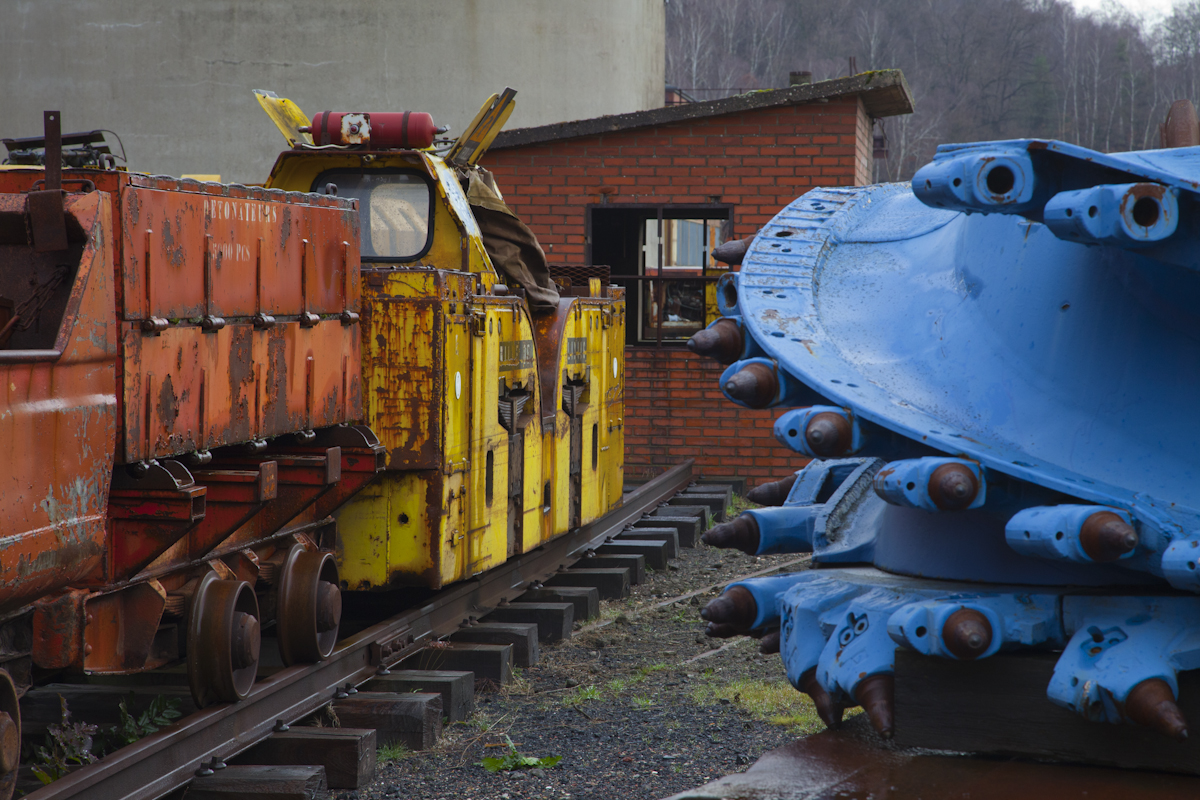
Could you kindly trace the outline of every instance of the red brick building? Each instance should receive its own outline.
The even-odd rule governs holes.
[[[683,346],[689,336],[716,316],[712,281],[722,269],[707,255],[718,242],[752,235],[784,206],[813,187],[860,185],[871,182],[874,119],[912,112],[912,97],[900,71],[891,70],[708,101],[501,133],[485,159],[510,205],[537,234],[552,264],[609,265],[615,282],[627,285],[629,338],[626,353],[626,476],[635,480],[686,457],[695,458],[705,476],[743,477],[749,486],[782,476],[803,462],[774,442],[771,430],[776,412],[743,410],[726,400],[717,387],[721,366],[693,355]],[[660,275],[673,280],[653,283],[646,278]]]

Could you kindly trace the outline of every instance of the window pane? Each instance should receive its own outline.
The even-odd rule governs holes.
[[[337,184],[339,196],[358,199],[361,225],[361,255],[365,257],[405,259],[415,257],[424,250],[430,234],[430,213],[431,199],[429,185],[418,175],[401,173],[332,171],[325,173],[318,178],[314,185],[322,186],[330,182]]]

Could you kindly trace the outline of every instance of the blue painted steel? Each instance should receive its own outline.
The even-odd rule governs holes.
[[[783,508],[754,510],[763,552],[812,549],[815,563],[838,565],[748,585],[760,605],[760,625],[771,624],[765,606],[774,600],[781,624],[781,654],[794,686],[810,669],[836,701],[851,702],[863,677],[890,672],[897,644],[933,657],[955,658],[943,635],[950,615],[968,608],[985,618],[993,637],[981,657],[1020,648],[1063,649],[1048,697],[1090,719],[1125,722],[1128,693],[1143,680],[1160,677],[1177,694],[1176,671],[1200,667],[1200,457],[1200,418],[1193,411],[1200,365],[1200,148],[1107,155],[1059,142],[1018,140],[943,147],[909,184],[813,190],[781,211],[755,238],[741,266],[718,283],[718,307],[740,321],[750,359],[773,366],[781,384],[773,406],[814,406],[782,411],[775,434],[784,445],[806,456],[805,423],[817,411],[836,411],[854,424],[857,458],[814,462],[801,471]],[[1098,511],[1111,511],[1137,531],[1137,548],[1109,563],[1093,563],[1079,538],[1085,521]],[[927,489],[933,468],[952,460],[970,467],[981,489],[968,510],[937,514]]]
[[[1085,521],[1094,514],[1100,512],[1113,512],[1127,523],[1132,523],[1129,514],[1119,509],[1090,505],[1060,505],[1048,507],[1036,506],[1024,509],[1013,516],[1006,525],[1005,535],[1007,543],[1013,550],[1028,555],[1086,563],[1094,563],[1080,544],[1080,531]],[[1122,559],[1132,558],[1137,554],[1136,550],[1123,555]]]
[[[978,463],[962,459],[927,457],[890,462],[875,475],[874,490],[879,496],[890,504],[936,512],[942,511],[930,495],[930,484],[936,469],[948,465],[961,465],[970,470],[979,485],[974,500],[964,510],[981,508],[986,500],[986,480]]]
[[[862,432],[852,414],[844,409],[831,406],[814,406],[794,409],[785,413],[776,420],[773,431],[775,437],[778,441],[801,455],[812,457],[816,455],[809,446],[805,434],[811,418],[816,414],[828,412],[835,413],[847,420],[851,428],[852,442],[848,454],[856,453],[862,447]]]
[[[730,396],[725,390],[725,384],[731,377],[745,367],[751,364],[763,364],[771,368],[775,372],[779,385],[774,399],[769,403],[767,407],[792,406],[805,402],[811,395],[810,391],[804,384],[780,369],[773,359],[759,356],[738,361],[728,366],[722,374],[719,384],[727,399],[744,407],[748,405]]]
[[[745,580],[732,583],[725,587],[724,593],[735,587],[741,587],[749,591],[756,603],[757,615],[750,629],[754,630],[778,626],[780,618],[778,601],[780,596],[796,583],[805,580],[808,573],[800,572]]]

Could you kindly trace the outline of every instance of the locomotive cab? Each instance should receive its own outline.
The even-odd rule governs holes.
[[[483,174],[476,164],[512,109],[512,90],[491,98],[448,154],[437,155],[427,115],[405,115],[419,132],[407,138],[397,134],[396,115],[320,113],[311,122],[285,100],[261,92],[257,96],[294,148],[279,155],[266,186],[354,198],[360,217],[363,302],[362,346],[365,419],[388,451],[386,473],[338,513],[339,570],[345,589],[372,590],[414,586],[434,588],[484,571],[559,534],[597,518],[619,503],[623,480],[623,292],[596,278],[535,285],[499,265],[467,188]]]

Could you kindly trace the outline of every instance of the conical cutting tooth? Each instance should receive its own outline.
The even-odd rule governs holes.
[[[1174,695],[1169,685],[1162,679],[1154,678],[1141,681],[1128,694],[1125,703],[1125,715],[1131,722],[1157,730],[1175,739],[1186,739],[1188,735],[1186,720],[1176,703]]]
[[[712,358],[723,364],[731,364],[741,357],[744,347],[744,339],[742,331],[734,321],[729,319],[720,319],[710,327],[696,333],[688,340],[687,345],[690,350],[698,355]]]
[[[775,629],[765,634],[761,639],[759,645],[759,650],[760,654],[767,655],[779,653],[781,648],[781,635],[779,630]]]
[[[718,638],[725,639],[746,634],[746,630],[735,625],[727,623],[721,623],[709,622],[705,628],[705,635],[711,638]]]
[[[947,618],[942,630],[942,638],[947,650],[961,660],[972,660],[986,652],[991,644],[993,636],[992,626],[985,615],[974,609],[962,608],[952,614]]]
[[[950,462],[935,469],[928,483],[928,493],[934,504],[941,510],[961,510],[969,507],[979,492],[979,483],[974,474],[966,465]]]
[[[880,736],[889,740],[894,734],[894,676],[890,674],[875,674],[860,681],[855,691],[855,699],[864,709],[873,727]]]
[[[719,596],[710,601],[700,612],[701,618],[709,623],[728,624],[736,627],[742,632],[748,632],[756,619],[758,613],[757,604],[751,592],[742,586],[733,586]]]
[[[762,506],[782,506],[787,498],[798,477],[795,473],[779,480],[759,485],[746,493],[746,500]]]
[[[845,454],[851,448],[853,432],[849,421],[843,416],[834,412],[820,412],[811,417],[806,427],[805,436],[808,446],[817,457],[830,458]]]
[[[719,262],[733,266],[741,264],[755,236],[725,242],[713,249],[712,254],[713,259]]]
[[[813,702],[819,717],[830,728],[836,728],[840,726],[844,713],[844,705],[836,703],[816,678],[816,667],[806,671],[800,678],[800,687],[802,691],[809,695]]]
[[[760,533],[757,523],[751,514],[743,514],[729,522],[718,524],[702,535],[701,540],[706,544],[720,548],[735,548],[749,555],[755,555],[758,551],[760,540]]]
[[[779,392],[779,383],[774,371],[766,364],[756,362],[745,365],[724,383],[724,391],[732,398],[752,408],[758,409],[768,407]]]
[[[1135,529],[1115,513],[1108,511],[1100,511],[1087,517],[1080,529],[1079,540],[1080,545],[1089,558],[1097,562],[1107,562],[1116,561],[1122,556],[1133,551],[1138,545],[1139,540]]]

